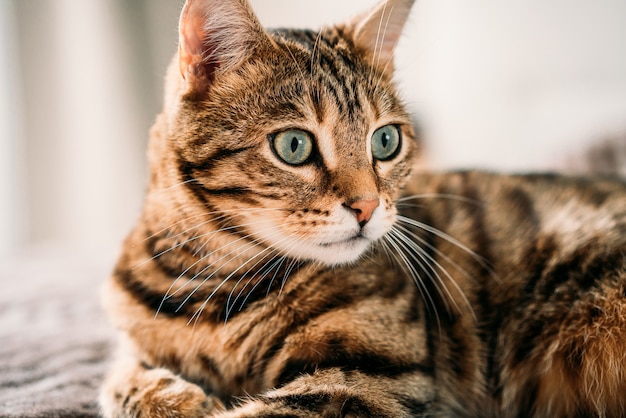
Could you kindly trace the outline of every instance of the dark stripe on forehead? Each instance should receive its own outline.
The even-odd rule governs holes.
[[[326,69],[324,80],[326,81],[327,85],[332,84],[336,90],[341,92],[339,96],[341,97],[340,110],[342,113],[347,114],[352,120],[361,111],[362,105],[359,97],[357,93],[359,84],[358,75],[353,74],[349,68],[333,65]],[[332,60],[326,60],[321,63],[322,67],[333,62]],[[330,68],[337,68],[336,72]],[[334,64],[338,63],[336,60]]]
[[[279,30],[275,32],[283,39],[287,39],[297,44],[310,53],[315,53],[310,58],[306,70],[311,72],[311,76],[317,79],[322,91],[327,91],[333,99],[341,114],[346,115],[353,120],[362,107],[358,93],[358,81],[359,77],[354,75],[359,71],[359,66],[351,52],[343,47],[338,46],[339,39],[336,33],[321,32],[320,34],[312,31],[284,30]],[[316,109],[319,118],[321,112]],[[313,102],[319,103],[319,100]]]
[[[320,83],[324,92],[329,94],[331,97],[332,103],[334,103],[337,107],[341,113],[345,113],[344,99],[339,92],[335,83],[329,82],[326,79],[320,82]]]
[[[329,93],[342,116],[343,115],[353,121],[360,112],[362,108],[359,97],[357,93],[358,90],[357,83],[350,79],[339,74],[334,74],[329,71],[326,71],[319,76],[319,82],[323,90]]]
[[[316,119],[318,123],[322,123],[324,119],[324,102],[322,101],[321,94],[319,87],[317,87],[311,90],[310,96],[316,115]]]
[[[270,33],[276,36],[279,41],[290,41],[297,44],[310,52],[317,51],[321,48],[328,50],[335,50],[341,38],[344,39],[337,31],[323,29],[320,31],[293,29],[275,29],[270,31]]]
[[[315,44],[318,37],[318,33],[314,31],[310,30],[286,29],[280,28],[282,29],[275,29],[269,30],[270,34],[275,34],[279,39],[292,41],[299,44],[303,47],[308,50],[312,50]]]

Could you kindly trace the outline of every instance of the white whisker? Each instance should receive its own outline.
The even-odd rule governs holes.
[[[464,291],[460,287],[456,281],[446,269],[431,255],[408,237],[399,229],[395,229],[395,231],[406,243],[410,247],[409,250],[415,251],[422,260],[427,263],[432,262],[449,280],[458,292],[470,311],[475,321],[477,318],[473,309]],[[441,278],[436,272],[432,266],[428,266],[434,271],[437,278],[446,292],[447,296],[451,299],[458,311],[461,311],[455,299],[451,294],[449,290]],[[403,227],[399,226],[397,227],[401,228]],[[462,269],[458,270],[462,272]],[[437,250],[440,254],[442,253]]]
[[[435,253],[449,263],[471,283],[477,283],[476,279],[469,274],[465,269],[458,265],[454,260],[449,257],[435,246],[431,244],[426,240],[407,228],[400,225],[396,225],[395,228],[397,228],[405,234],[409,236]]]
[[[315,65],[315,61],[316,53],[318,52],[319,44],[323,30],[323,28],[321,28],[318,32],[315,43],[314,44],[311,57],[310,68],[310,75],[313,76],[314,74]],[[320,56],[321,58],[321,54],[320,52]]]
[[[376,63],[375,67],[379,69],[380,73],[378,77],[377,81],[372,91],[372,95],[376,93],[379,87],[382,80],[387,72],[388,67],[393,61],[395,54],[395,50],[391,51],[390,57],[387,60],[381,70],[380,67],[380,60],[382,56],[384,45],[384,37],[386,34],[390,20],[392,16],[394,8],[394,5],[392,5],[389,12],[383,31],[382,41],[378,53],[378,57],[374,59]],[[384,17],[387,3],[386,2],[383,11],[381,15],[381,24]],[[370,73],[369,79],[373,78],[372,77],[373,73]],[[375,49],[375,55],[376,53],[376,47]],[[380,25],[379,30],[380,32]],[[378,45],[378,38],[377,43]]]
[[[427,193],[416,195],[404,196],[396,200],[396,204],[405,202],[410,200],[425,199],[433,198],[436,199],[446,199],[455,200],[472,204],[482,207],[485,206],[484,202],[474,199],[469,198],[461,195],[442,193]]]
[[[387,6],[387,2],[384,3],[377,31],[375,43],[373,51],[373,62],[376,62],[376,56],[378,49],[379,43],[383,43],[381,37],[380,39],[383,21],[385,13]],[[372,65],[370,69],[370,73],[367,80],[372,80],[372,77],[375,70],[375,65]],[[373,89],[372,93],[376,91]],[[381,49],[382,52],[382,46]]]
[[[249,292],[248,291],[240,305],[239,311],[245,306],[249,297],[271,272],[276,269],[273,278],[275,277],[287,257],[275,254],[264,265],[258,272],[259,276],[257,281],[252,287]],[[246,283],[236,296],[233,304],[233,308],[241,296],[243,296],[245,290],[250,283],[255,277],[251,277]],[[267,296],[269,293],[273,280],[269,283]],[[227,316],[231,313],[228,310]]]
[[[301,68],[295,56],[289,47],[286,41],[286,40],[282,34],[279,34],[280,38],[283,40],[285,48],[286,48],[294,63],[301,77],[303,85],[307,91],[307,93],[310,93],[309,88],[309,83],[307,83],[307,77],[305,77],[304,73]]]
[[[452,314],[448,303],[448,299],[453,299],[447,288],[443,284],[441,278],[435,269],[429,264],[429,260],[425,259],[423,255],[412,241],[408,239],[396,229],[392,229],[389,234],[393,236],[395,241],[399,246],[404,255],[408,257],[407,261],[413,260],[422,271],[430,280],[440,297],[440,300],[445,304],[445,308],[448,314]],[[442,291],[441,286],[444,290]]]
[[[439,331],[440,337],[442,334],[442,330],[437,307],[429,292],[425,287],[420,275],[411,262],[407,258],[396,242],[396,238],[392,234],[387,234],[382,238],[387,241],[394,251],[390,253],[400,262],[400,266],[405,273],[412,278],[427,306],[430,305],[430,309],[435,317]]]
[[[464,244],[448,234],[440,230],[429,225],[401,215],[398,216],[398,221],[424,230],[431,233],[444,240],[456,246],[464,251],[469,255],[487,271],[497,278],[493,272],[493,270],[486,260],[481,256],[476,253]]]
[[[299,261],[295,259],[291,259],[291,260],[288,266],[287,266],[285,274],[283,276],[283,280],[282,278],[280,289],[278,294],[281,295],[287,280],[293,270],[297,265]]]
[[[180,232],[174,235],[168,235],[167,239],[174,239],[186,235],[193,230],[214,222],[218,222],[226,218],[229,212],[240,214],[245,211],[249,211],[258,212],[282,210],[274,208],[245,208],[243,209],[238,209],[214,211],[192,216],[181,220],[152,234],[144,239],[143,242],[155,237],[166,231],[172,230],[174,226],[200,216],[204,217],[216,213],[222,213],[222,215],[199,223]],[[205,237],[229,230],[237,228],[237,226],[231,226],[226,228],[222,228],[210,231],[204,234],[197,235],[180,242],[169,248],[158,253],[135,265],[133,269],[140,267],[153,260],[160,257],[165,254],[192,242]],[[195,251],[194,255],[198,255],[200,250],[209,241],[207,240],[200,248]],[[254,225],[254,222],[249,224],[239,226],[247,226]]]
[[[166,301],[181,292],[200,275],[207,271],[207,270],[238,251],[245,251],[261,244],[255,239],[251,239],[252,234],[247,234],[220,247],[203,256],[187,267],[170,285],[163,298],[155,315],[157,315],[165,302]],[[228,247],[250,239],[252,240],[244,246],[236,248],[223,255],[212,263],[204,267],[185,283],[173,292],[172,290],[178,281],[194,267],[208,258],[217,253],[222,251]],[[192,292],[181,304],[177,310],[178,311],[199,288],[203,284],[222,268],[236,258],[237,254],[224,263],[208,277],[199,284]],[[238,227],[254,225],[262,223],[265,221],[259,221],[246,224],[238,225]],[[235,227],[230,227],[212,232],[224,232]]]
[[[188,326],[193,320],[197,321],[201,313],[212,298],[237,272],[250,262],[268,251],[277,251],[270,247],[266,247],[250,258],[243,264],[230,273],[220,283],[205,299],[198,309],[197,309],[187,323]],[[180,309],[199,288],[211,278],[229,262],[235,259],[238,256],[233,256],[227,263],[223,264],[215,270],[200,283],[185,299],[181,304]],[[252,247],[261,245],[261,243],[252,241]],[[290,274],[286,274],[287,277]]]

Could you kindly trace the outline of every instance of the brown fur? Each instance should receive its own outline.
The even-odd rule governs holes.
[[[548,175],[506,176],[480,172],[418,173],[406,184],[419,149],[409,118],[393,86],[390,59],[412,1],[391,1],[350,22],[318,33],[307,31],[263,31],[245,0],[189,0],[182,12],[180,49],[169,70],[164,110],[152,128],[149,151],[151,179],[142,216],[125,242],[116,269],[104,292],[106,309],[120,333],[120,350],[100,394],[104,417],[260,416],[291,417],[379,416],[384,417],[617,417],[626,415],[626,203],[626,186],[621,181],[578,179]],[[275,134],[295,129],[308,133],[314,149],[304,164],[289,164],[273,149]],[[398,130],[401,147],[388,159],[376,159],[372,148],[374,133],[384,125]]]

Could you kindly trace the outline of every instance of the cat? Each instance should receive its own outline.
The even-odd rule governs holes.
[[[573,178],[547,174],[507,175],[473,171],[434,173],[412,170],[421,154],[417,135],[393,82],[393,52],[414,0],[388,0],[348,22],[319,30],[264,30],[246,0],[187,0],[181,13],[178,51],[168,71],[164,107],[150,133],[149,156],[151,174],[142,215],[125,242],[114,273],[104,287],[104,304],[119,333],[119,349],[99,395],[103,417],[626,417],[626,185],[622,180]]]

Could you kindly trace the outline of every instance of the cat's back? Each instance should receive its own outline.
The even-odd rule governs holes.
[[[489,221],[485,224],[496,236],[498,231],[509,234],[518,232],[560,236],[565,239],[581,239],[599,235],[603,232],[611,235],[606,237],[615,243],[626,243],[626,182],[618,178],[598,178],[563,176],[555,173],[510,175],[478,171],[461,171],[442,173],[419,173],[413,177],[405,192],[407,196],[417,196],[417,200],[428,200],[431,207],[440,207],[427,211],[434,217],[444,208],[455,213],[455,216],[484,217]]]
[[[621,400],[626,387],[623,377],[625,372],[626,330],[626,183],[620,179],[580,178],[550,174],[508,175],[471,171],[449,173],[416,175],[406,190],[412,204],[404,208],[405,214],[429,226],[429,245],[437,249],[435,255],[467,297],[480,323],[474,344],[486,353],[487,378],[502,401],[502,409],[509,416],[593,416],[592,411],[604,411],[605,416],[622,416],[626,412]]]
[[[403,209],[407,217],[420,220],[446,235],[438,235],[438,246],[450,257],[473,268],[477,275],[484,275],[490,271],[497,273],[501,280],[489,281],[490,286],[511,286],[518,291],[536,276],[554,275],[558,281],[587,270],[594,279],[600,280],[604,273],[611,275],[621,274],[626,288],[626,218],[626,182],[619,179],[572,177],[551,174],[507,175],[473,171],[433,174],[417,174],[412,180],[406,191],[414,204]],[[444,236],[454,237],[454,243],[447,241]],[[485,260],[477,266],[476,257]]]

